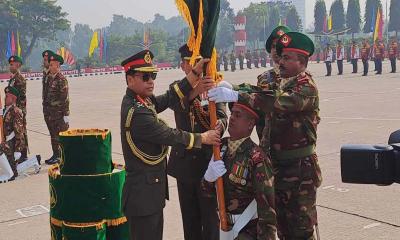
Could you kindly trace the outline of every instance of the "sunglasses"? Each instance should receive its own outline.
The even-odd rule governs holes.
[[[143,73],[142,78],[143,82],[146,82],[150,80],[150,78],[154,80],[156,79],[157,75],[157,73],[155,72],[151,73]]]

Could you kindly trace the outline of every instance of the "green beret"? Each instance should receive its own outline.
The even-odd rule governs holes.
[[[52,51],[50,50],[46,50],[42,52],[42,57],[45,58],[43,57],[48,56],[52,54],[56,54]]]
[[[64,62],[64,60],[60,55],[53,53],[49,55],[48,60],[49,64],[52,61],[56,61],[60,63],[61,66]]]
[[[292,31],[291,30],[289,27],[285,26],[278,26],[272,31],[266,42],[266,49],[268,53],[272,53],[271,52],[272,45],[274,41],[279,39],[284,33]]]
[[[7,86],[4,90],[6,95],[7,94],[11,94],[17,97],[17,99],[20,95],[20,93],[18,89],[12,86]]]
[[[8,60],[9,63],[15,62],[19,62],[19,63],[23,64],[23,61],[21,57],[19,56],[11,56]]]
[[[287,32],[279,38],[276,48],[279,55],[286,51],[295,52],[305,55],[308,57],[314,54],[314,44],[312,40],[306,35],[302,33],[296,32]]]

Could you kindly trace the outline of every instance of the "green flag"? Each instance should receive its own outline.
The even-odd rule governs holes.
[[[176,0],[176,4],[181,14],[191,29],[191,33],[187,42],[189,48],[193,53],[191,64],[194,64],[195,58],[199,55],[205,58],[212,58],[208,66],[207,73],[217,81],[216,62],[216,51],[214,47],[219,16],[220,10],[220,0]]]

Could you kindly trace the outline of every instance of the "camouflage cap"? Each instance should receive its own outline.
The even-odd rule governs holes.
[[[278,40],[281,36],[287,32],[290,32],[291,30],[289,27],[285,26],[282,25],[275,28],[271,33],[266,42],[266,49],[268,53],[271,53],[271,50],[273,42]]]
[[[288,32],[281,36],[277,43],[277,52],[280,56],[283,52],[296,52],[307,56],[308,57],[314,54],[314,44],[312,40],[306,35],[302,33],[296,32]]]
[[[18,62],[22,64],[23,64],[23,62],[22,57],[18,56],[14,56],[16,55],[9,57],[8,62],[10,63],[14,62]]]

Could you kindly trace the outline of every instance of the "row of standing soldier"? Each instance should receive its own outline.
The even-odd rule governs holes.
[[[259,50],[254,50],[252,53],[249,49],[245,54],[243,50],[237,54],[233,49],[230,54],[226,51],[218,55],[217,62],[217,71],[221,71],[221,65],[223,65],[224,71],[228,71],[230,66],[232,72],[236,71],[237,61],[239,64],[239,69],[243,71],[245,62],[248,69],[252,69],[252,64],[256,68],[263,67],[267,67],[268,55],[265,49],[261,49]]]
[[[3,172],[0,176],[0,182],[6,182],[14,180],[22,173],[32,168],[38,173],[41,167],[41,160],[39,155],[34,157],[28,158],[27,116],[27,99],[26,95],[27,89],[27,82],[20,71],[23,64],[23,59],[19,56],[11,56],[9,59],[11,77],[5,90],[6,96],[6,106],[2,112],[4,122],[2,131],[2,135],[3,140],[0,146],[0,164]],[[64,61],[62,57],[49,50],[42,52],[43,62],[43,89],[42,93],[44,118],[50,133],[53,153],[52,157],[44,162],[48,164],[54,164],[60,162],[61,153],[58,137],[59,132],[64,131],[68,129],[69,104],[68,87],[68,83],[66,79],[59,70]]]
[[[358,60],[361,59],[363,64],[363,76],[367,76],[369,69],[369,60],[374,61],[375,69],[376,74],[382,74],[382,62],[387,55],[391,64],[391,74],[396,72],[397,59],[399,58],[398,44],[396,38],[392,38],[386,52],[384,43],[380,40],[376,40],[374,44],[371,46],[368,39],[364,39],[360,47],[354,40],[349,48],[349,53],[348,58],[351,63],[353,68],[352,73],[358,73]],[[337,45],[334,50],[328,43],[324,51],[324,59],[326,66],[327,72],[326,76],[331,76],[332,70],[332,63],[336,59],[338,71],[338,75],[343,75],[343,60],[345,60],[345,46],[343,46],[342,42],[339,40]]]

